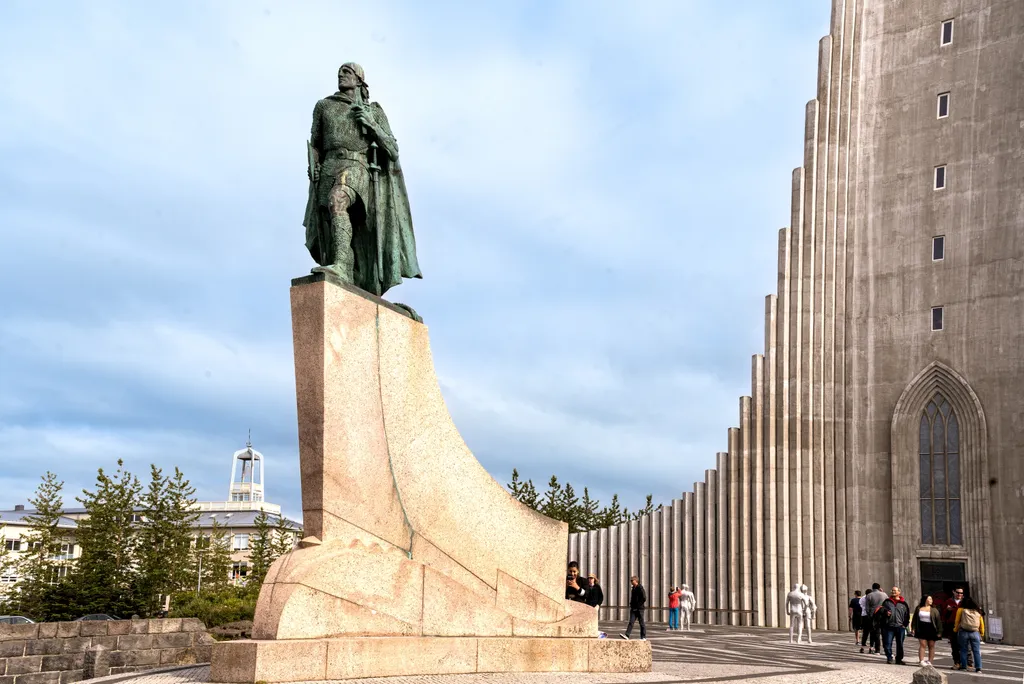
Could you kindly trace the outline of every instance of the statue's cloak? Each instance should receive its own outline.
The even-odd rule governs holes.
[[[371,182],[367,196],[361,198],[365,206],[365,226],[353,221],[353,247],[356,262],[354,276],[356,286],[379,297],[392,287],[401,283],[403,278],[423,278],[417,259],[411,212],[403,172],[397,159],[392,160],[384,148],[377,148],[377,162],[380,168],[376,182]],[[321,236],[329,235],[330,227],[326,207],[320,204],[317,183],[310,182],[307,202],[303,224],[306,229],[306,246],[316,262],[325,264],[329,246],[321,244]],[[373,102],[369,106],[378,126],[388,135],[394,137],[380,104]],[[335,179],[321,176],[318,183],[333,183]]]

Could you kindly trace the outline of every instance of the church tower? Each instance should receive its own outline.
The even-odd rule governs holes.
[[[607,605],[623,605],[627,578],[636,573],[649,588],[689,583],[712,623],[787,625],[782,598],[795,583],[806,584],[817,601],[817,628],[845,629],[847,602],[857,588],[898,585],[911,600],[927,592],[940,599],[958,584],[1002,621],[1004,641],[1024,645],[1024,599],[1015,588],[1024,584],[1024,425],[1020,410],[1024,376],[1024,28],[1022,0],[832,0],[831,32],[819,43],[817,93],[806,105],[802,165],[793,172],[790,225],[779,232],[778,291],[766,299],[765,352],[752,357],[752,393],[739,401],[739,426],[728,430],[728,447],[702,481],[653,515],[605,529],[570,535],[569,556],[604,579]],[[650,592],[653,608],[664,608],[661,590]]]

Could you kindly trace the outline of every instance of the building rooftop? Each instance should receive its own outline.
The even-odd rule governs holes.
[[[28,525],[26,518],[37,513],[33,508],[26,510],[12,510],[0,511],[0,524]],[[59,528],[68,528],[73,529],[77,527],[77,522],[70,518],[62,516],[58,524]]]

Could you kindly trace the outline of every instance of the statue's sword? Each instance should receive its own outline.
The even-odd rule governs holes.
[[[378,282],[383,282],[384,277],[383,268],[383,232],[381,224],[379,185],[379,175],[380,167],[378,163],[378,144],[371,140],[368,152],[368,166],[370,171],[373,197],[374,227],[376,232],[377,246],[376,257]]]

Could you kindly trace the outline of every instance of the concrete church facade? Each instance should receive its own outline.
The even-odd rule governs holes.
[[[846,629],[848,598],[876,582],[899,585],[911,599],[964,583],[985,609],[1003,620],[1004,641],[1024,645],[1024,408],[1024,200],[1024,4],[1018,0],[833,0],[831,31],[820,43],[817,96],[807,106],[802,166],[793,172],[791,227],[779,231],[778,292],[766,299],[765,352],[752,359],[752,395],[739,400],[739,427],[728,430],[728,448],[694,488],[652,515],[607,529],[570,535],[569,556],[600,577],[609,607],[626,605],[629,575],[640,575],[655,608],[663,608],[668,585],[689,583],[698,600],[699,620],[784,627],[784,595],[796,582],[807,584],[818,603],[817,628]]]

